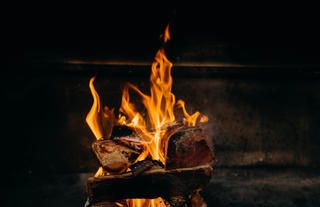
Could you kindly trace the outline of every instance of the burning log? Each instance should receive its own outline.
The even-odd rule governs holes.
[[[166,167],[167,169],[182,168],[192,167],[214,162],[213,161],[213,153],[209,146],[207,141],[207,137],[204,133],[202,127],[184,127],[178,129],[171,137],[169,141],[167,153],[167,158]]]
[[[203,199],[199,193],[199,191],[194,192],[193,194],[189,195],[189,199],[190,205],[192,207],[207,207],[207,206]]]
[[[205,206],[203,200],[198,192],[208,183],[211,177],[212,171],[211,163],[213,159],[213,154],[207,142],[207,138],[201,127],[190,127],[184,126],[179,123],[175,123],[165,128],[167,136],[171,138],[168,145],[166,169],[164,169],[162,163],[154,160],[144,160],[131,165],[135,161],[142,149],[142,145],[138,142],[140,138],[132,129],[128,127],[116,128],[111,136],[112,140],[97,141],[93,143],[92,147],[100,162],[104,168],[113,174],[118,174],[125,171],[129,166],[132,171],[118,175],[103,176],[95,178],[89,178],[87,185],[90,203],[96,206],[107,206],[113,202],[123,199],[134,198],[151,198],[162,197],[168,201],[171,206],[183,206],[187,205],[192,207]]]
[[[144,172],[145,171],[152,169],[160,169],[164,167],[162,163],[160,161],[154,160],[142,160],[144,161],[139,161],[131,166],[130,165],[131,173],[134,175],[132,176],[136,176]]]
[[[123,125],[117,125],[113,127],[112,133],[110,138],[107,139],[111,139],[117,143],[121,145],[123,145],[141,153],[143,150],[143,146],[141,143],[142,141],[140,135],[135,132],[138,130],[134,130],[133,128]]]
[[[103,168],[107,170],[109,172],[115,174],[119,174],[123,172],[131,165],[132,165],[139,155],[140,154],[139,152],[122,145],[115,142],[111,140],[103,140],[101,141],[97,141],[92,144],[92,148],[98,159]]]
[[[199,193],[199,191],[196,191],[191,194],[187,196],[176,196],[169,198],[169,200],[170,206],[175,207],[207,207],[207,206],[203,199]]]
[[[162,168],[151,169],[136,176],[131,172],[124,173],[120,175],[113,175],[97,177],[89,177],[87,184],[87,188],[89,200],[91,204],[107,201],[114,201],[131,198],[154,198],[161,197],[165,199],[169,202],[175,198],[180,197],[188,198],[186,196],[193,194],[196,190],[201,189],[206,186],[209,182],[213,172],[212,166],[208,165],[196,166],[198,167],[187,168],[171,169],[169,170]]]
[[[87,187],[90,205],[99,206],[109,206],[116,201],[127,199],[129,205],[140,206],[141,202],[147,205],[151,202],[161,206],[165,202],[169,202],[171,206],[188,206],[197,207],[205,205],[198,192],[209,183],[213,170],[211,164],[213,156],[202,129],[198,127],[189,127],[209,120],[206,116],[200,116],[199,111],[192,114],[188,113],[182,100],[175,101],[175,95],[171,92],[172,84],[171,70],[172,64],[167,58],[162,47],[157,53],[151,67],[150,84],[150,95],[145,94],[132,84],[128,83],[124,86],[119,117],[118,121],[115,117],[114,110],[107,107],[102,108],[99,96],[93,85],[94,77],[90,81],[89,85],[94,101],[86,120],[98,141],[108,137],[108,140],[94,142],[92,146],[93,150],[104,169],[111,173],[111,175],[97,173],[95,177],[88,178]],[[134,92],[141,98],[141,102],[145,108],[147,113],[142,113],[137,110],[136,104],[131,101],[129,90]],[[176,107],[182,109],[184,121],[178,123],[174,113]],[[164,44],[170,37],[168,25],[163,35]],[[124,173],[129,167],[132,171]],[[142,161],[131,165],[138,160]],[[155,200],[151,200],[144,200],[150,198]],[[136,200],[129,199],[143,198]]]
[[[110,137],[111,139],[117,137],[121,137],[132,136],[134,134],[134,130],[131,128],[127,126],[123,125],[115,125],[112,130],[111,136]]]

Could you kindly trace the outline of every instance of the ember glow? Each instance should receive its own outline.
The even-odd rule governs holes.
[[[172,64],[167,58],[165,54],[164,48],[160,48],[156,54],[151,67],[150,86],[150,95],[144,94],[135,86],[129,83],[126,84],[123,90],[122,101],[119,111],[119,117],[117,120],[114,115],[114,110],[107,107],[102,108],[99,96],[93,85],[95,77],[91,78],[89,86],[94,100],[92,107],[86,118],[87,123],[94,134],[97,140],[101,140],[110,136],[114,125],[125,125],[131,127],[141,135],[141,142],[145,148],[135,162],[144,160],[148,157],[154,160],[160,160],[165,166],[166,160],[167,147],[169,139],[165,134],[163,127],[175,121],[174,108],[181,108],[184,115],[183,124],[190,126],[195,126],[197,121],[202,122],[208,121],[208,117],[201,115],[198,111],[191,115],[186,111],[184,101],[180,100],[176,102],[175,95],[171,92],[173,80],[171,74]],[[162,198],[154,199],[128,199],[126,204],[130,207],[155,207],[166,206]],[[137,110],[135,104],[130,101],[129,91],[134,92],[140,96],[143,104],[147,112],[146,116]],[[170,39],[169,24],[161,37],[165,43]],[[102,167],[98,171],[95,176],[99,176],[106,175]]]

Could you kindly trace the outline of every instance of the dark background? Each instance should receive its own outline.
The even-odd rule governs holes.
[[[7,36],[4,40],[10,59],[32,54],[38,55],[81,56],[95,56],[100,55],[125,57],[134,55],[138,57],[152,57],[154,52],[159,48],[159,36],[169,21],[172,25],[171,31],[175,44],[182,43],[186,41],[199,41],[220,42],[231,45],[231,60],[235,61],[258,62],[284,62],[288,63],[299,62],[316,62],[319,54],[319,36],[318,25],[319,13],[316,5],[304,3],[261,3],[257,4],[221,3],[202,4],[193,2],[192,4],[176,5],[162,3],[158,5],[147,4],[135,5],[104,5],[78,4],[70,5],[57,3],[45,6],[36,4],[20,5],[11,10],[5,19],[5,23],[3,33]]]
[[[227,3],[176,5],[161,3],[153,5],[91,5],[78,3],[71,5],[56,3],[42,5],[29,3],[10,6],[3,27],[3,46],[7,59],[2,74],[1,89],[3,104],[2,146],[1,155],[3,168],[1,172],[6,179],[1,189],[4,206],[80,206],[85,202],[85,179],[97,169],[98,164],[89,146],[94,138],[84,120],[93,102],[88,86],[90,77],[97,74],[96,87],[104,104],[118,109],[121,99],[121,88],[127,80],[148,93],[149,66],[155,53],[162,44],[159,37],[169,22],[172,39],[166,46],[167,55],[174,64],[172,74],[174,79],[173,90],[178,99],[186,100],[188,111],[199,110],[210,117],[208,134],[215,144],[217,160],[215,164],[216,176],[203,195],[209,205],[222,206],[260,205],[271,206],[317,206],[320,189],[319,178],[320,134],[319,127],[320,85],[318,13],[316,5],[285,3],[250,5]]]

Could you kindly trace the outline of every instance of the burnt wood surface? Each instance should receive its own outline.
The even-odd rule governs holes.
[[[98,159],[103,168],[107,170],[109,172],[118,174],[123,172],[132,164],[133,164],[139,155],[139,152],[117,143],[111,140],[105,140],[101,141],[97,141],[92,144],[92,148]]]
[[[209,165],[204,165],[191,168],[184,168],[168,170],[160,168],[161,169],[153,169],[144,172],[139,175],[135,176],[130,172],[119,175],[113,175],[97,177],[90,177],[87,182],[87,189],[89,200],[92,204],[104,201],[111,201],[132,198],[154,198],[161,197],[167,200],[172,197],[179,196],[186,196],[193,193],[193,192],[206,186],[209,182],[213,173],[213,168]]]
[[[195,192],[193,194],[189,195],[189,199],[190,205],[192,207],[207,207],[207,205],[200,194],[199,195],[199,191]]]
[[[209,139],[204,132],[203,128],[199,127],[182,127],[177,130],[170,138],[168,145],[167,156],[166,168],[168,169],[181,168],[192,167],[209,163],[211,164],[213,161],[213,150],[209,146],[208,141]]]
[[[178,196],[170,197],[168,200],[169,203],[171,207],[207,207],[207,206],[203,199],[199,193],[200,192],[196,191],[186,196]]]

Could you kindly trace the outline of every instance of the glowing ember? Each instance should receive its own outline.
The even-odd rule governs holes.
[[[127,199],[127,202],[126,202],[129,207],[166,207],[167,205],[165,204],[163,199],[159,197],[160,198],[152,199]]]
[[[105,171],[103,168],[104,167],[99,167],[98,171],[95,173],[94,177],[98,177],[103,176],[110,175],[110,173]]]
[[[86,120],[90,128],[98,141],[111,135],[112,129],[114,125],[125,125],[131,127],[135,130],[139,131],[144,149],[136,161],[140,161],[150,157],[154,160],[160,160],[165,166],[168,141],[168,136],[165,136],[165,131],[161,129],[166,125],[175,121],[174,108],[177,107],[182,109],[185,118],[183,124],[190,126],[195,126],[200,115],[199,111],[189,116],[185,108],[185,103],[181,100],[175,101],[175,95],[171,92],[173,80],[171,74],[172,63],[167,58],[162,47],[156,54],[154,63],[152,63],[150,81],[150,95],[143,94],[138,88],[128,82],[123,91],[121,107],[118,121],[114,116],[114,110],[107,107],[102,108],[99,96],[93,85],[94,77],[90,80],[90,88],[94,101],[91,109],[87,116]],[[156,199],[128,199],[126,204],[130,207],[154,207],[167,206],[161,197]],[[147,111],[147,117],[143,116],[137,109],[135,105],[130,101],[129,90],[136,92],[141,98],[143,104]],[[162,37],[165,43],[170,39],[169,26],[168,24]],[[95,176],[100,176],[105,175],[104,169],[100,168]],[[208,121],[208,117],[202,115],[198,121],[203,122]]]

